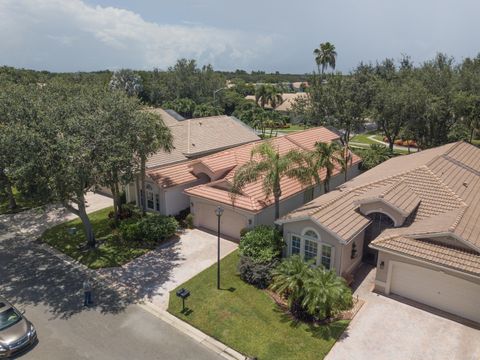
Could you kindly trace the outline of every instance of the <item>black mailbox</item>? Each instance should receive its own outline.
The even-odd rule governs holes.
[[[189,297],[190,295],[190,291],[184,288],[182,288],[176,292],[177,297],[180,297],[182,300],[182,312],[186,311],[185,310],[185,299]]]

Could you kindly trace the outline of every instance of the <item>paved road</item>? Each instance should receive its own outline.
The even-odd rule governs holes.
[[[136,299],[126,299],[110,288],[97,285],[94,291],[95,306],[90,309],[83,308],[81,286],[84,276],[83,270],[65,263],[44,249],[40,244],[32,242],[32,235],[7,234],[4,226],[0,231],[0,293],[19,307],[26,310],[26,316],[36,325],[40,340],[37,346],[22,356],[21,359],[50,360],[73,360],[88,359],[117,360],[126,359],[130,360],[167,359],[221,359],[217,355],[161,320],[134,304]]]

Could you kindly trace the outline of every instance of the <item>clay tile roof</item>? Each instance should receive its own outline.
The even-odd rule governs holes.
[[[467,272],[476,275],[480,275],[480,255],[473,252],[466,251],[463,249],[451,247],[438,243],[431,239],[416,239],[400,236],[394,238],[390,238],[375,242],[375,248],[383,249],[398,252],[436,264],[439,264],[453,269]]]
[[[257,181],[246,185],[242,190],[242,196],[250,201],[236,199],[233,203],[227,188],[219,190],[216,186],[216,183],[209,183],[185,190],[185,193],[194,196],[210,199],[232,205],[249,211],[256,212],[273,204],[274,200],[272,196],[266,198],[263,189],[263,178]],[[308,150],[312,148],[314,139],[318,141],[331,141],[338,140],[338,135],[325,128],[319,128],[311,129],[291,135],[276,138],[270,141],[282,155],[293,149],[302,150]],[[218,157],[228,157],[232,160],[232,155],[235,157],[236,165],[223,179],[231,181],[237,168],[246,163],[251,159],[251,150],[257,143],[251,143],[200,159],[202,162],[219,161]],[[298,193],[306,187],[294,179],[285,177],[281,179],[282,195],[281,199],[285,199]],[[353,164],[358,164],[361,160],[356,154],[353,158]],[[334,171],[333,175],[340,173],[341,169],[337,167]],[[219,197],[221,191],[225,193]],[[324,171],[319,175],[324,176]],[[230,160],[224,162],[229,164]]]
[[[401,213],[405,217],[409,216],[417,207],[421,201],[419,196],[412,189],[407,183],[407,182],[402,179],[394,184],[387,184],[383,186],[375,187],[363,194],[356,202],[357,204],[379,201],[385,202]]]
[[[386,230],[379,238],[398,236],[411,236],[415,237],[438,233],[450,233],[470,244],[474,250],[480,251],[480,149],[463,141],[409,155],[397,157],[387,161],[346,183],[337,191],[318,198],[282,218],[279,222],[289,222],[308,217],[325,227],[347,242],[367,225],[369,220],[359,212],[356,205],[366,199],[379,198],[400,210],[406,215],[411,214],[403,227]]]
[[[151,156],[147,161],[147,167],[151,168],[163,166],[184,161],[190,158],[236,146],[254,141],[258,141],[259,138],[253,130],[236,118],[228,116],[215,116],[182,120],[177,120],[165,111],[161,109],[156,108],[147,110],[159,114],[164,122],[171,130],[173,137],[174,149],[169,153],[161,151]]]

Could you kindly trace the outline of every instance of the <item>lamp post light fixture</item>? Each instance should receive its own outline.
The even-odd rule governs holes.
[[[217,288],[219,291],[220,287],[220,223],[221,217],[224,211],[223,207],[217,206],[216,210],[215,211],[218,221],[217,238],[218,243],[217,244]]]

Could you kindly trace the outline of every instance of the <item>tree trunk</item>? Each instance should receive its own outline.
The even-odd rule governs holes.
[[[94,248],[96,244],[96,239],[94,233],[93,227],[87,214],[86,209],[84,194],[82,192],[74,202],[78,208],[75,208],[67,202],[64,203],[64,206],[70,211],[76,215],[80,218],[84,227],[86,237],[87,241],[87,248]]]
[[[140,183],[139,185],[140,180],[138,174],[137,174],[135,178],[135,184],[136,196],[136,200],[135,198],[138,208],[141,208],[140,197]]]
[[[4,183],[5,192],[6,191],[9,203],[9,209],[12,210],[16,209],[18,205],[17,204],[13,191],[11,183],[8,178],[5,174],[3,169],[0,169],[0,182]]]
[[[119,218],[120,209],[119,205],[119,201],[118,186],[116,185],[112,185],[110,188],[110,190],[112,194],[113,201],[114,215],[115,222],[117,222]]]
[[[92,225],[87,214],[84,199],[82,199],[82,200],[78,205],[78,215],[82,221],[84,228],[87,240],[87,247],[90,248],[95,248],[96,242],[96,241]]]
[[[324,192],[325,194],[329,192],[329,179],[325,179],[324,182]]]
[[[389,147],[390,152],[393,152],[395,139],[393,138],[388,137]]]
[[[141,199],[141,204],[142,214],[145,215],[146,213],[146,193],[145,195],[146,187],[145,183],[146,173],[146,159],[142,156],[141,163],[141,195],[140,193]]]
[[[275,220],[279,219],[280,215],[280,196],[278,195],[274,195],[275,209]]]
[[[474,126],[471,130],[469,143],[472,144],[473,139],[475,130],[475,128]]]

